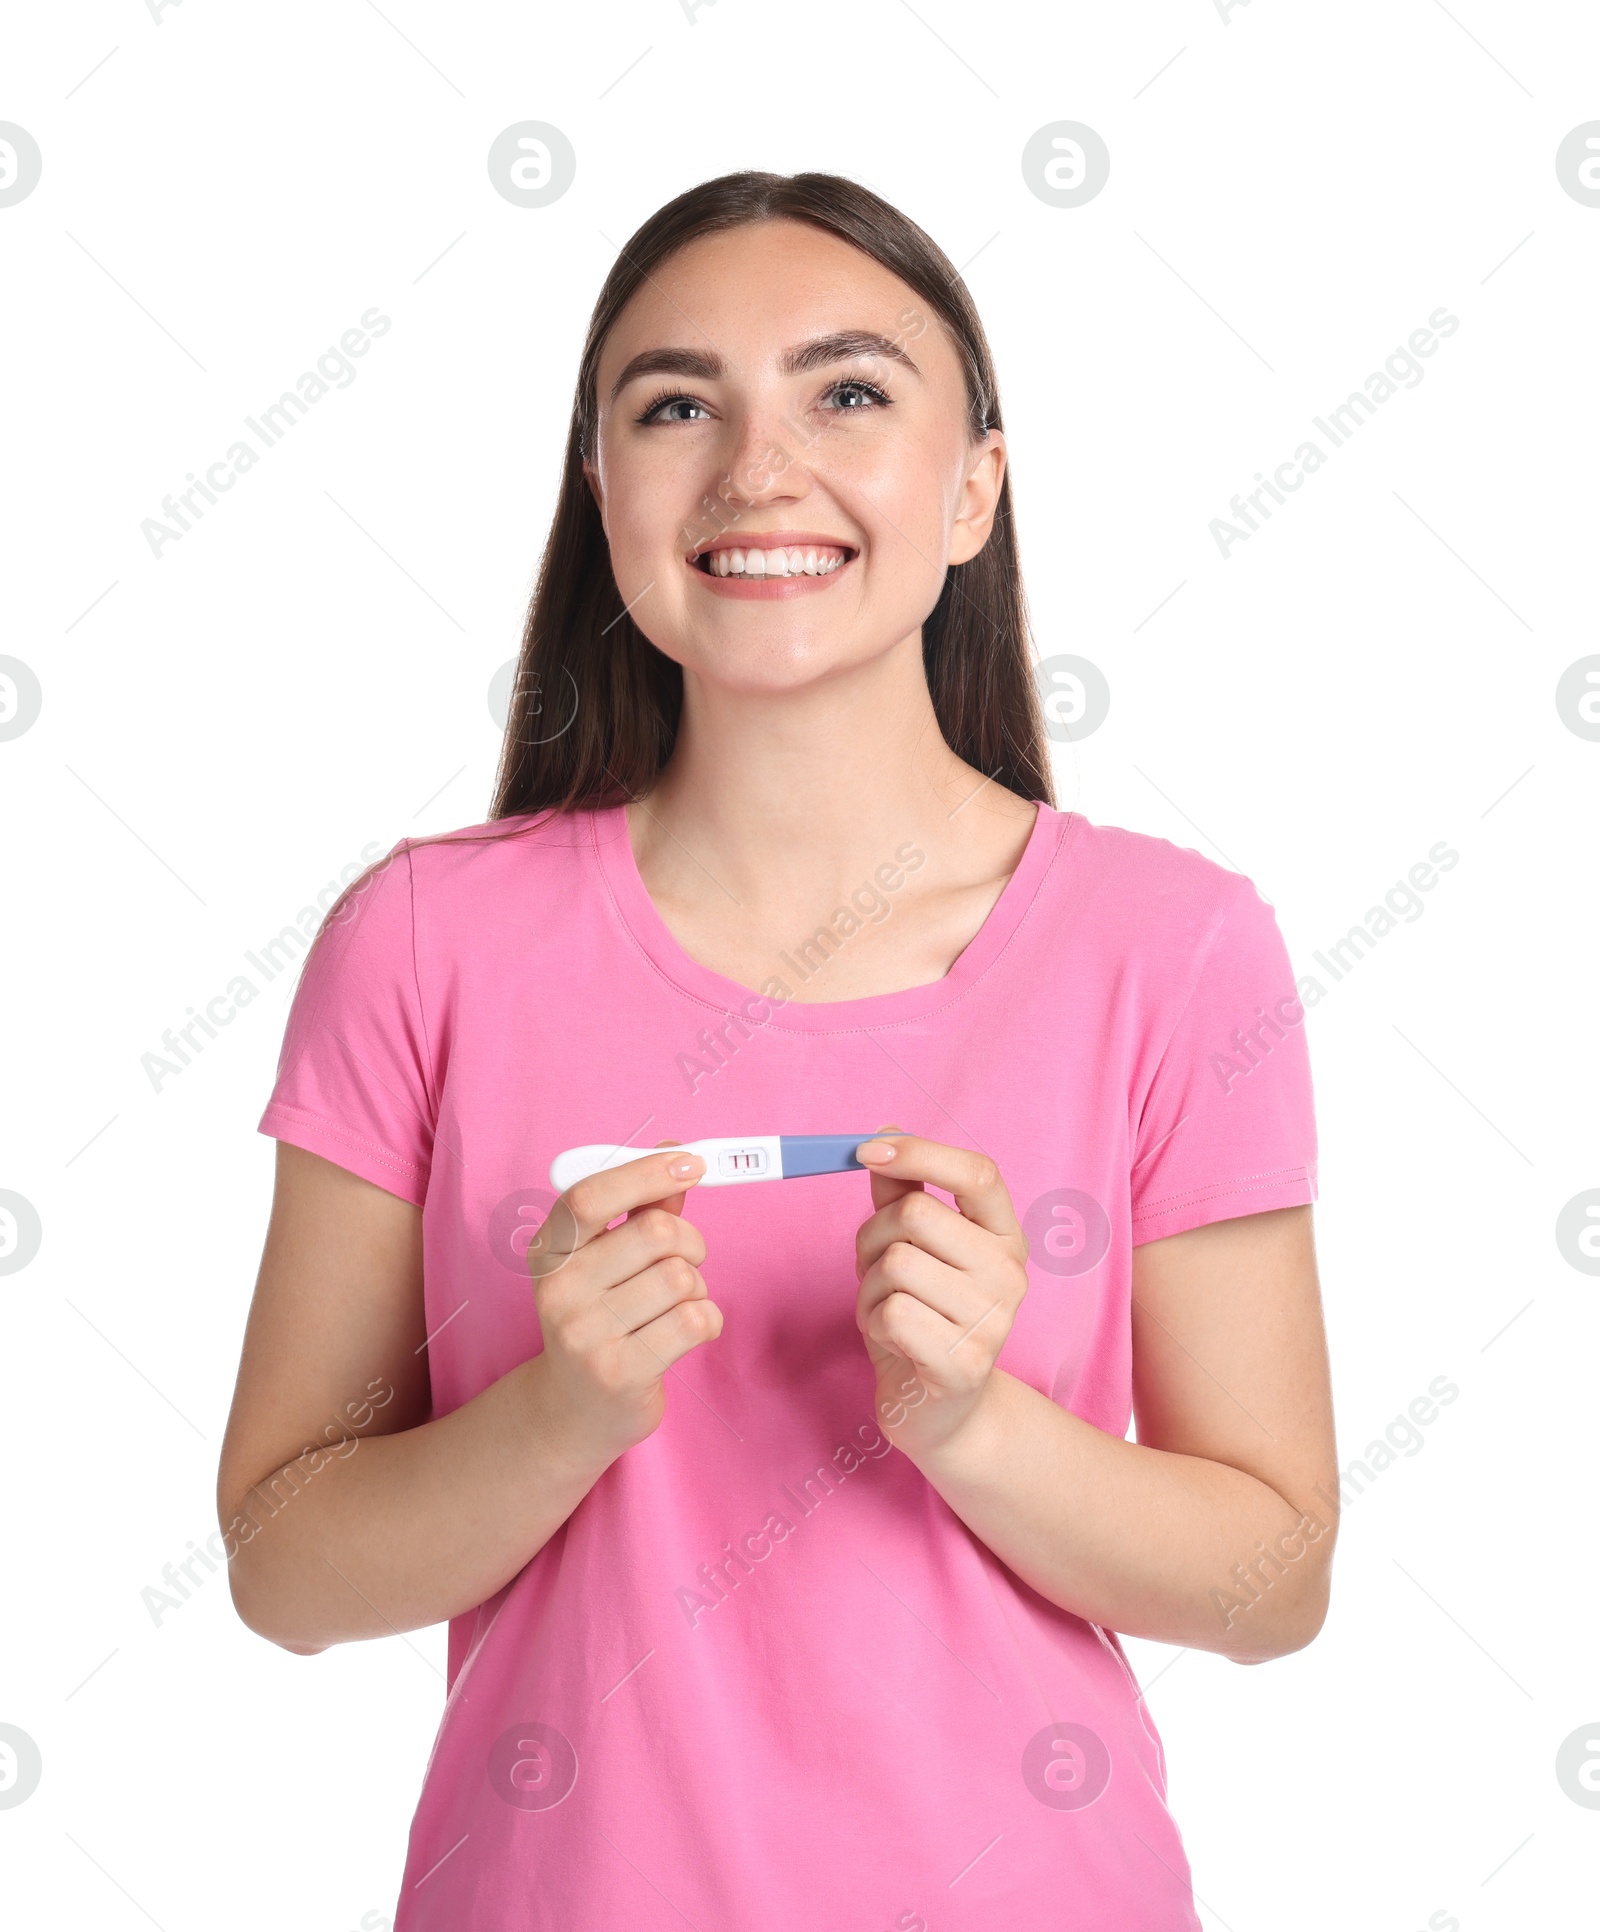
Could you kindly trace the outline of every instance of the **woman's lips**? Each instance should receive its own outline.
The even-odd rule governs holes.
[[[683,559],[699,581],[717,596],[769,600],[807,596],[842,578],[858,554],[851,545],[804,531],[776,531],[722,544]],[[775,564],[783,574],[765,575],[766,564]],[[735,570],[729,577],[718,573],[722,570]]]

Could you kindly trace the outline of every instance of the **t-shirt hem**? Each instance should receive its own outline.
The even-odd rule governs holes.
[[[1304,1164],[1185,1191],[1154,1203],[1132,1215],[1132,1242],[1134,1246],[1223,1220],[1289,1206],[1314,1204],[1318,1196],[1315,1165]]]
[[[280,1102],[269,1103],[258,1124],[258,1131],[315,1153],[420,1208],[425,1203],[428,1174],[414,1163],[332,1121]]]

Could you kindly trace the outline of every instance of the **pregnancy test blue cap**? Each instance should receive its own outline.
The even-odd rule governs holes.
[[[784,1178],[843,1172],[864,1166],[855,1158],[855,1148],[876,1136],[872,1132],[855,1135],[809,1135],[779,1137]]]

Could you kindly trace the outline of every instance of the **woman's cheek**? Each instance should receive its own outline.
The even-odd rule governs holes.
[[[667,563],[677,558],[677,522],[666,524],[672,533],[664,542],[662,534],[664,520],[646,521],[630,516],[620,521],[614,518],[608,542],[614,576],[626,602],[653,580],[659,580]]]
[[[945,537],[936,525],[921,529],[915,519],[881,535],[873,550],[874,597],[893,608],[908,626],[924,621],[936,603],[944,582]]]
[[[875,509],[867,526],[873,530],[878,554],[894,565],[897,575],[912,595],[925,598],[938,595],[949,547],[947,533],[954,516],[954,498],[947,502],[943,491],[930,489],[925,480],[898,499],[886,489],[874,496]]]

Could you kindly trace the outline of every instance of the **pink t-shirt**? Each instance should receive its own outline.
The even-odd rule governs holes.
[[[449,1625],[449,1692],[411,1831],[396,1932],[754,1932],[996,1932],[1068,1924],[1080,1932],[1195,1932],[1187,1859],[1166,1799],[1162,1747],[1117,1637],[1046,1600],[989,1551],[875,1424],[873,1375],[855,1321],[854,1231],[872,1210],[865,1174],[690,1192],[724,1333],[675,1365],[660,1428],[609,1467],[567,1521],[501,1592]],[[1116,1438],[1129,1425],[1131,1248],[1205,1223],[1316,1199],[1316,1145],[1303,1011],[1276,918],[1248,880],[1172,843],[1041,807],[1021,861],[983,927],[941,982],[828,1004],[786,998],[893,901],[924,855],[908,840],[823,927],[774,959],[764,999],[689,958],[644,891],[620,807],[467,828],[488,843],[401,842],[326,929],[304,966],[263,1131],[315,1152],[421,1207],[433,1413],[450,1412],[541,1348],[525,1241],[550,1205],[549,1161],[566,1146],[751,1134],[869,1133],[884,1123],[995,1156],[1031,1242],[1030,1285],[999,1365]]]

